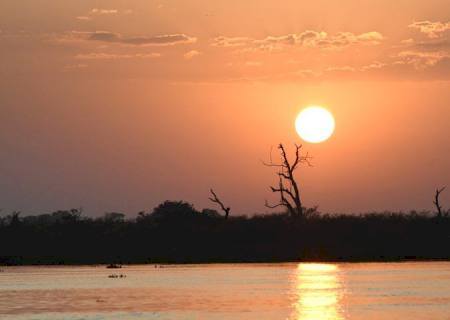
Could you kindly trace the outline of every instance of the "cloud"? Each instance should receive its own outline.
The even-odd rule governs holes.
[[[297,46],[328,49],[338,49],[353,45],[379,45],[385,37],[379,32],[373,31],[357,35],[350,32],[341,32],[334,35],[330,35],[322,31],[307,30],[298,34],[290,34],[278,36],[268,36],[263,39],[254,39],[246,37],[227,37],[223,36],[213,39],[212,45],[219,47],[229,47],[246,46],[254,49],[269,50],[279,50],[285,47],[292,46]]]
[[[116,9],[110,9],[94,8],[84,15],[81,16],[77,16],[76,19],[84,21],[92,20],[94,16],[109,16],[121,14],[125,14],[124,15],[133,13],[133,10],[129,9],[121,11],[120,11]]]
[[[79,54],[75,56],[75,59],[82,60],[105,60],[126,59],[131,59],[135,58],[144,59],[153,58],[157,58],[161,57],[161,53],[140,53],[130,54],[98,53],[89,53],[87,54]]]
[[[348,72],[354,72],[357,70],[353,67],[349,66],[330,66],[332,67],[328,67],[324,70],[327,72],[341,72],[339,71]]]
[[[387,66],[387,65],[388,64],[384,63],[378,61],[376,61],[372,63],[367,65],[362,66],[359,70],[361,71],[365,71],[381,69]]]
[[[409,51],[402,51],[393,56],[387,58],[383,62],[377,61],[361,66],[332,66],[325,68],[321,75],[326,76],[347,75],[353,79],[364,78],[369,79],[373,76],[385,77],[406,79],[429,78],[437,77],[441,79],[448,76],[448,62],[450,62],[450,53],[446,52],[428,52],[407,50]]]
[[[325,69],[323,73],[323,74],[328,73],[338,72],[345,73],[353,73],[369,71],[374,70],[378,70],[386,67],[389,65],[386,63],[381,62],[377,61],[372,62],[372,63],[358,67],[359,66],[350,66],[346,65],[342,66],[330,66],[326,68]]]
[[[269,36],[263,39],[259,40],[255,40],[254,43],[255,44],[257,48],[265,50],[273,50],[281,48],[283,46],[290,46],[298,44],[302,44],[302,42],[297,35],[293,34],[287,34],[289,35],[275,36]]]
[[[430,80],[435,79],[444,79],[448,80],[450,67],[450,54],[446,52],[425,52],[408,50],[410,51],[402,51],[395,55],[387,58],[383,62],[377,61],[361,66],[333,66],[325,68],[320,75],[320,79],[332,79],[341,80],[345,79],[352,80],[375,80],[398,79],[410,79],[408,80],[426,79]]]
[[[152,36],[124,37],[119,34],[107,32],[94,32],[89,35],[88,40],[108,42],[120,43],[132,45],[159,45],[164,46],[177,44],[182,43],[192,43],[196,41],[196,38],[190,37],[186,35],[182,34],[175,34]]]
[[[404,50],[407,49],[411,49],[422,51],[450,51],[450,39],[446,39],[445,37],[441,37],[439,38],[431,38],[427,39],[424,41],[419,41],[412,39],[405,40],[401,41],[401,44]]]
[[[421,28],[424,30],[422,32],[426,34],[427,38],[418,39],[412,38],[407,39],[401,41],[399,48],[404,51],[412,51],[417,52],[421,51],[434,52],[450,52],[450,39],[449,37],[450,33],[445,34],[444,31],[446,30],[450,30],[450,23],[445,24],[439,22],[435,23],[427,22],[417,22],[409,26],[414,26],[414,28]]]
[[[94,8],[88,13],[91,15],[113,15],[118,13],[119,11],[116,9],[102,9]]]
[[[420,21],[419,22],[415,22],[409,25],[408,27],[417,29],[422,33],[423,33],[428,36],[426,37],[433,38],[439,38],[445,31],[450,30],[450,22],[442,23],[444,22],[442,22]]]
[[[246,37],[229,37],[221,36],[213,39],[212,44],[212,46],[223,47],[231,47],[244,46],[249,44],[253,42],[253,39]]]
[[[384,41],[384,37],[381,33],[374,31],[370,31],[372,32],[368,32],[360,34],[361,35],[356,36],[355,41],[356,42],[367,45],[376,45],[380,44],[383,39]]]
[[[406,64],[413,65],[417,69],[424,69],[428,67],[434,66],[438,63],[445,59],[450,59],[450,52],[440,51],[431,52],[415,51],[410,50],[408,51],[403,51],[397,54],[397,58],[401,59],[394,62],[396,64]]]
[[[366,65],[359,66],[351,66],[347,65],[339,66],[329,66],[325,68],[322,72],[316,72],[316,75],[324,75],[332,73],[347,74],[355,74],[355,75],[360,72],[362,72],[374,70],[378,70],[390,66],[388,65],[390,64],[377,61],[375,61],[371,63]]]
[[[415,44],[415,40],[411,38],[402,40],[401,41],[400,43],[403,45],[411,45]]]
[[[192,51],[187,52],[183,55],[185,59],[189,60],[194,58],[195,57],[200,55],[201,53],[199,51],[195,50],[190,50]]]
[[[304,40],[305,45],[311,47],[317,47],[327,49],[340,49],[352,45],[379,45],[384,38],[382,34],[378,32],[373,31],[371,32],[364,33],[357,35],[350,32],[341,32],[335,35],[329,35],[325,33],[321,33],[315,37],[310,37]]]
[[[363,64],[337,65],[330,64],[309,69],[305,68],[306,65],[279,72],[274,69],[273,70],[262,68],[255,74],[247,74],[243,72],[240,80],[245,81],[249,81],[270,82],[275,81],[302,82],[306,81],[310,82],[333,81],[367,81],[406,80],[444,80],[448,81],[450,73],[450,54],[445,52],[434,52],[404,51],[392,56],[388,56],[382,60]]]
[[[327,37],[327,33],[308,30],[304,32],[299,34],[290,34],[279,36],[269,36],[261,40],[256,40],[253,42],[261,48],[272,48],[279,45],[288,46],[296,45],[307,46],[315,46],[318,40],[325,40]]]
[[[63,41],[92,41],[114,43],[137,46],[169,46],[179,44],[193,43],[198,40],[194,37],[190,37],[184,34],[172,34],[152,36],[138,36],[132,37],[122,36],[121,34],[104,31],[86,32],[72,31],[72,32],[58,40]]]

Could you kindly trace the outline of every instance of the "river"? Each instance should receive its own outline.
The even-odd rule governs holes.
[[[125,266],[121,269],[108,269],[104,266],[30,267],[2,267],[0,274],[0,319],[22,320],[65,319],[75,320],[134,319],[239,319],[337,320],[414,319],[450,319],[450,262],[417,262],[413,263],[337,263],[321,264],[309,263],[178,265],[161,266],[147,265]]]

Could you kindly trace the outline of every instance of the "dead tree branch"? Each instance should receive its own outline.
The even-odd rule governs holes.
[[[440,189],[436,189],[435,198],[433,202],[435,205],[437,209],[437,217],[440,218],[443,216],[443,212],[442,207],[439,200],[441,193],[447,188],[445,187],[444,187]]]
[[[280,197],[279,203],[275,205],[269,205],[266,201],[266,207],[270,208],[274,208],[282,206],[286,208],[291,215],[300,217],[304,216],[300,193],[300,188],[295,177],[295,172],[301,164],[305,164],[311,166],[312,157],[307,153],[305,156],[301,155],[301,151],[302,145],[295,145],[295,158],[293,162],[290,162],[286,151],[283,144],[279,144],[278,148],[281,158],[280,163],[274,163],[272,160],[272,156],[270,156],[270,162],[263,162],[264,166],[277,168],[279,170],[277,174],[279,178],[279,183],[278,187],[270,187],[270,190],[274,193],[279,193]]]
[[[223,212],[224,210],[225,215],[225,219],[228,219],[230,212],[231,208],[230,207],[226,207],[223,203],[218,197],[216,193],[215,193],[213,189],[210,189],[210,191],[213,197],[209,197],[209,200],[212,202],[218,204],[221,208]]]

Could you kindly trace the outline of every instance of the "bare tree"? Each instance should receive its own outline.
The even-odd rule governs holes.
[[[441,194],[446,188],[447,187],[444,187],[440,189],[436,189],[435,198],[433,202],[435,205],[437,209],[437,217],[441,218],[443,215],[443,210],[441,205],[440,204],[439,198]]]
[[[223,203],[218,197],[212,188],[210,191],[213,197],[209,197],[209,200],[213,202],[214,203],[219,204],[219,205],[224,212],[225,214],[225,219],[228,219],[230,211],[231,210],[230,207],[226,207]]]
[[[277,187],[270,186],[271,191],[280,195],[280,200],[278,204],[270,205],[266,202],[266,207],[270,208],[285,207],[292,216],[302,217],[304,216],[299,185],[295,177],[295,173],[299,166],[299,165],[304,164],[311,166],[311,158],[307,152],[304,156],[301,153],[302,145],[295,145],[295,159],[291,163],[283,145],[284,144],[279,144],[278,149],[280,153],[281,160],[279,164],[272,161],[272,155],[269,163],[265,163],[263,164],[269,167],[274,167],[278,169],[277,174],[280,180]]]

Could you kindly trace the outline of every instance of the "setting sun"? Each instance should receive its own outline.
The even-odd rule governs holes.
[[[333,134],[335,127],[335,121],[333,115],[329,111],[322,107],[316,106],[311,106],[301,111],[296,120],[295,124],[296,130],[300,137],[304,140],[311,143],[319,143],[324,141],[328,139]]]

